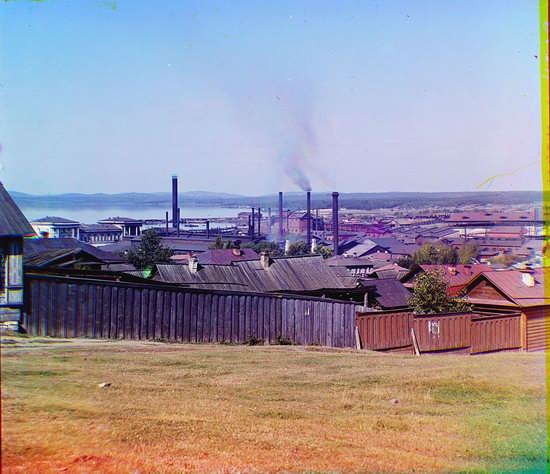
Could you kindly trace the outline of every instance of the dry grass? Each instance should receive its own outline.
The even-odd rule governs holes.
[[[254,347],[211,345],[184,345],[120,341],[53,344],[16,340],[2,349],[2,472],[289,472],[507,472],[536,472],[545,469],[546,439],[544,356],[512,353],[478,357],[452,356],[421,358],[293,347]],[[100,389],[99,382],[112,382],[112,387]]]

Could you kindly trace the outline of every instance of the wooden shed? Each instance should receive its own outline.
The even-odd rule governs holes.
[[[11,323],[16,328],[19,322],[23,305],[23,238],[35,235],[33,228],[0,182],[0,324],[4,326]]]
[[[466,299],[473,303],[476,310],[482,310],[486,312],[501,312],[505,310],[515,310],[521,312],[521,345],[523,350],[531,351],[544,350],[548,348],[550,336],[550,300],[545,292],[544,279],[547,273],[544,268],[529,272],[522,272],[515,270],[498,271],[482,273],[473,279],[466,285],[465,292]]]

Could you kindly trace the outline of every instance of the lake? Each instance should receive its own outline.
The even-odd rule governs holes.
[[[27,207],[21,206],[21,209],[29,221],[47,216],[52,216],[61,217],[88,224],[96,223],[100,220],[110,217],[120,216],[141,219],[165,219],[165,214],[167,210],[171,219],[171,210],[164,207],[157,207],[153,206],[143,207],[108,207],[104,208],[64,207]],[[203,207],[181,207],[180,212],[181,218],[212,218],[237,217],[238,213],[248,210],[244,208]]]

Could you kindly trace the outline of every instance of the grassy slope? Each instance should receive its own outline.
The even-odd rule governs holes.
[[[544,356],[512,353],[478,357],[452,356],[414,358],[347,351],[323,351],[319,348],[174,345],[123,341],[81,344],[44,344],[45,350],[14,350],[19,344],[7,345],[2,360],[2,472],[110,472],[253,471],[273,471],[476,472],[538,472],[545,469],[546,441]],[[113,382],[110,388],[101,389],[96,385],[104,381]]]

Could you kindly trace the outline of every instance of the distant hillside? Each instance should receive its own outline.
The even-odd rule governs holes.
[[[358,193],[340,193],[340,207],[362,209],[420,207],[437,206],[451,208],[469,205],[483,205],[540,204],[542,200],[542,192],[524,191],[520,192],[466,192],[432,193],[414,192]],[[151,193],[91,194],[72,193],[68,194],[37,196],[13,191],[9,191],[16,202],[22,207],[80,207],[85,208],[171,206],[171,194],[166,192]],[[261,196],[245,196],[232,194],[196,191],[198,192],[182,192],[179,196],[180,206],[203,206],[236,207],[255,206],[278,208],[278,198],[277,194]],[[292,192],[284,195],[284,206],[290,209],[303,208],[305,204],[305,193]],[[330,207],[332,202],[331,192],[312,193],[312,203],[314,207],[325,208]]]

